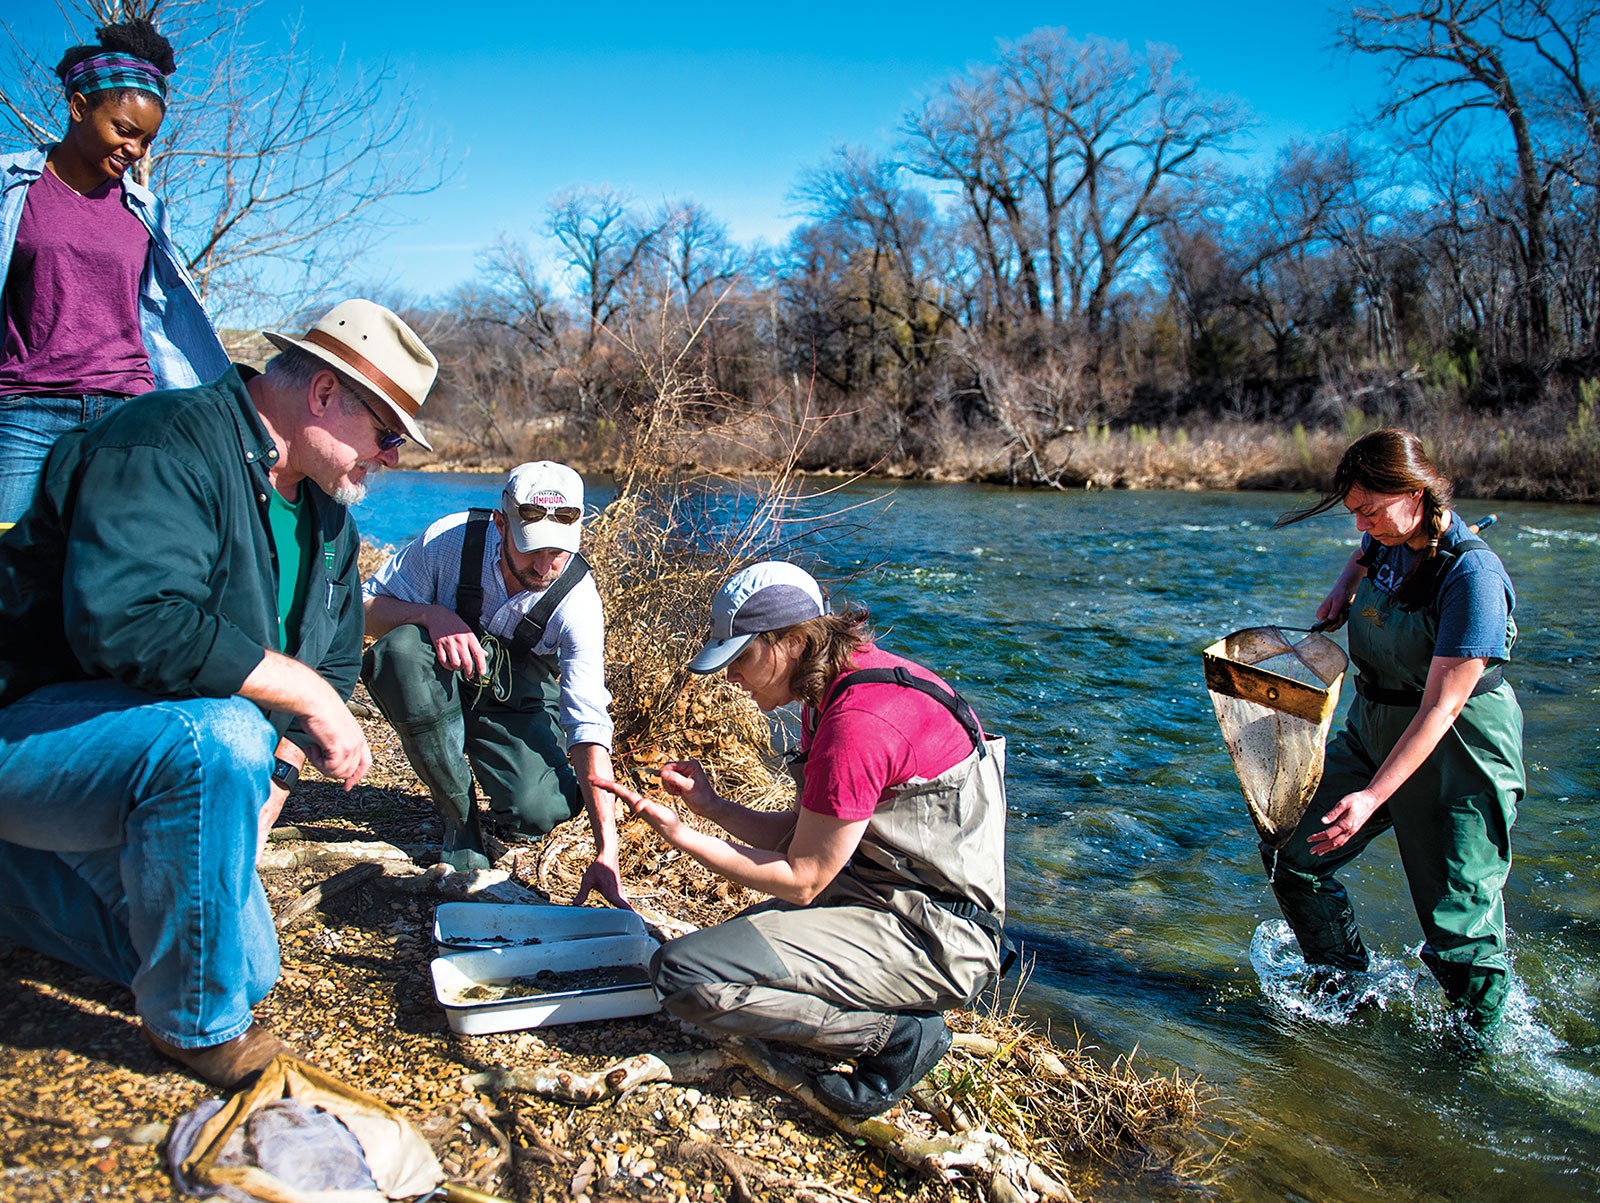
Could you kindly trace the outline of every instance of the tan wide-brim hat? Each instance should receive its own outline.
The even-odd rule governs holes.
[[[263,331],[264,336],[281,350],[293,347],[319,358],[365,385],[392,413],[409,438],[425,448],[433,450],[415,418],[438,374],[438,361],[418,337],[393,311],[365,299],[352,299],[340,303],[324,314],[300,340],[275,331]]]

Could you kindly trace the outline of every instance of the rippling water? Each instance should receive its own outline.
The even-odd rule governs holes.
[[[1518,586],[1521,637],[1509,675],[1525,708],[1529,790],[1514,833],[1516,860],[1506,895],[1516,982],[1506,1021],[1488,1051],[1466,1052],[1415,952],[1421,939],[1390,837],[1379,839],[1345,876],[1375,958],[1364,1007],[1310,993],[1271,899],[1247,815],[1202,682],[1199,649],[1229,631],[1270,621],[1305,626],[1355,541],[1351,521],[1334,516],[1275,531],[1270,523],[1293,499],[1269,494],[1020,492],[971,486],[857,487],[845,500],[882,496],[868,525],[816,550],[846,596],[870,607],[887,646],[938,667],[1010,741],[1009,899],[1012,922],[1035,960],[1024,1009],[1115,1054],[1137,1047],[1156,1065],[1200,1073],[1220,1095],[1212,1111],[1230,1144],[1215,1165],[1212,1195],[1227,1200],[1600,1199],[1600,860],[1593,835],[1600,813],[1596,692],[1600,509],[1497,503],[1500,523],[1487,534]],[[358,513],[364,533],[382,543],[402,540],[451,507],[493,503],[499,479],[397,473]],[[1461,503],[1469,520],[1491,507]]]

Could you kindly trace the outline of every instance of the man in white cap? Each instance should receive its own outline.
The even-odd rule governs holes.
[[[511,835],[539,836],[586,808],[596,844],[596,858],[584,876],[577,902],[594,888],[615,905],[624,905],[617,865],[618,847],[610,795],[588,784],[593,777],[609,778],[612,725],[604,676],[604,620],[598,589],[579,550],[584,490],[580,476],[567,465],[541,461],[521,464],[508,475],[496,510],[469,510],[440,518],[363,585],[367,633],[377,639],[364,658],[362,676],[440,812],[444,827],[443,858],[456,869],[487,868],[473,789],[474,773],[499,824]]]
[[[305,759],[351,788],[371,766],[370,750],[345,704],[358,676],[362,636],[356,531],[345,507],[361,497],[370,472],[395,465],[405,437],[423,441],[415,416],[437,373],[437,360],[396,314],[368,301],[352,299],[327,312],[302,339],[268,333],[281,351],[261,374],[237,364],[210,385],[149,393],[57,441],[31,505],[0,551],[0,935],[131,988],[149,1042],[218,1087],[235,1087],[285,1049],[251,1014],[279,974],[278,941],[255,865],[261,842]]]

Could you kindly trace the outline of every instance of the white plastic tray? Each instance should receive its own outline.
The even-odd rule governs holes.
[[[431,965],[436,996],[453,1031],[472,1035],[654,1013],[660,1005],[653,987],[647,983],[479,1002],[463,999],[463,994],[474,986],[499,984],[547,969],[558,972],[616,966],[646,967],[658,942],[645,935],[603,936],[538,945],[459,952],[434,958]]]
[[[558,905],[466,903],[441,903],[435,911],[434,939],[441,952],[542,945],[566,940],[605,936],[646,934],[644,922],[636,913],[626,910]]]

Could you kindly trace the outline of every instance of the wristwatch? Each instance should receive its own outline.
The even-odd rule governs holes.
[[[271,774],[271,779],[274,784],[282,787],[287,790],[292,790],[299,780],[300,774],[299,768],[280,758],[275,757],[274,764]]]

